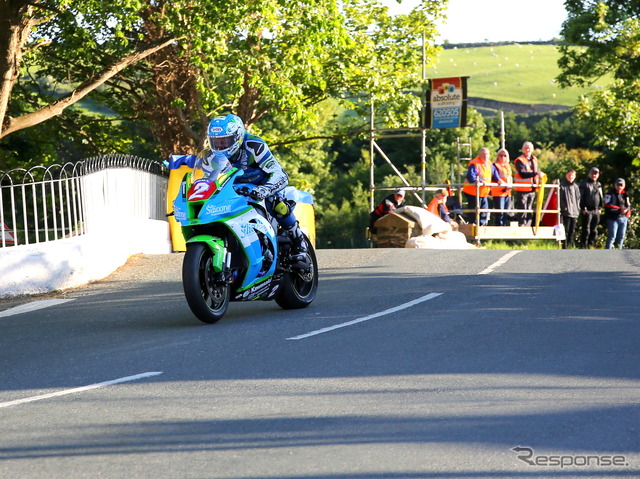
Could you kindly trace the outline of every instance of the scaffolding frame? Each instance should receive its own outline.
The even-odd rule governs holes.
[[[462,161],[469,162],[473,157],[472,145],[470,139],[463,141],[458,137],[456,141],[456,149],[457,157],[456,162],[451,164],[451,177],[457,177],[457,181],[449,184],[426,184],[426,130],[424,118],[424,96],[427,89],[423,90],[422,122],[420,127],[390,128],[375,129],[375,118],[374,99],[370,103],[370,127],[369,132],[370,154],[370,212],[376,207],[375,191],[391,191],[402,188],[410,192],[423,208],[427,207],[426,193],[435,191],[441,188],[450,188],[454,191],[460,205],[463,204],[462,191],[464,171]],[[480,226],[480,213],[490,213],[507,212],[516,214],[527,212],[536,214],[536,210],[502,209],[482,209],[477,207],[473,209],[463,208],[456,212],[463,213],[474,213],[475,223],[463,224],[460,229],[468,238],[478,244],[483,240],[490,239],[519,240],[546,239],[561,242],[557,238],[557,228],[545,226]],[[416,138],[421,137],[420,154],[421,185],[411,185],[381,148],[375,139],[384,138]],[[399,178],[403,184],[390,187],[376,186],[375,179],[375,164],[376,152],[381,156]],[[542,210],[538,212],[541,216],[545,214],[552,213],[557,215],[557,225],[561,225],[560,208],[553,210]],[[557,184],[546,184],[539,187],[539,192],[547,189],[558,188]],[[505,135],[502,130],[500,140],[503,148]],[[384,135],[391,132],[398,132],[398,134]],[[486,186],[499,186],[492,183]],[[513,188],[514,184],[506,185]],[[455,166],[457,171],[452,171]]]
[[[375,192],[382,190],[394,190],[398,188],[409,190],[422,206],[427,208],[426,192],[444,188],[455,188],[459,205],[462,206],[462,187],[463,183],[461,161],[466,160],[470,161],[473,157],[472,145],[469,138],[464,144],[457,137],[457,183],[453,183],[454,174],[451,170],[451,184],[437,185],[426,185],[426,146],[427,104],[426,49],[425,35],[423,31],[422,36],[422,56],[421,111],[419,127],[375,129],[375,119],[374,96],[370,100],[370,127],[369,131],[370,153],[370,212],[376,207]],[[401,132],[403,133],[388,136],[388,138],[398,138],[421,137],[420,151],[421,185],[415,186],[410,184],[377,143],[375,138],[383,138],[376,133],[393,132]],[[550,233],[543,227],[535,226],[534,237],[524,237],[514,238],[511,234],[506,236],[506,230],[504,237],[488,236],[482,228],[509,228],[507,227],[485,227],[479,226],[479,216],[481,212],[502,211],[492,209],[482,210],[476,207],[475,211],[476,225],[464,225],[471,226],[469,234],[465,233],[468,238],[473,238],[477,244],[483,239],[555,239],[555,227]],[[376,150],[404,184],[394,187],[377,187],[375,183],[375,156]],[[500,141],[501,149],[505,147],[504,115],[501,111],[501,130]],[[561,225],[560,210],[539,211],[540,216],[547,212],[555,212],[557,216],[557,224]],[[461,157],[462,149],[468,147],[468,153],[466,157]],[[473,211],[461,209],[461,213]],[[506,210],[510,212],[519,212],[516,210]],[[420,133],[410,133],[416,131]],[[421,195],[416,194],[421,191]]]
[[[422,126],[416,127],[375,129],[375,123],[374,102],[372,98],[370,106],[370,128],[369,132],[370,154],[370,210],[374,209],[376,205],[375,200],[375,192],[383,190],[394,190],[399,188],[403,188],[410,191],[423,207],[426,207],[426,192],[428,188],[426,184],[426,129]],[[421,137],[421,153],[420,157],[421,175],[421,185],[411,185],[408,181],[385,153],[376,141],[377,138],[416,138]],[[375,181],[375,161],[377,151],[403,183],[397,186],[389,187],[376,186]],[[384,136],[377,135],[386,132],[403,132],[400,134]],[[423,193],[420,195],[416,194],[419,190]],[[420,133],[409,133],[418,130]]]

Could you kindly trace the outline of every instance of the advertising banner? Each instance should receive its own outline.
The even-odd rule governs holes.
[[[466,126],[467,116],[467,81],[468,77],[454,77],[450,78],[433,79],[429,80],[429,89],[427,96],[426,113],[425,118],[427,123],[425,128],[453,128]]]

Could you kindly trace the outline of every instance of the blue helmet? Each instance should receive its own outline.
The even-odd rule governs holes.
[[[229,114],[214,117],[209,123],[207,131],[210,149],[214,152],[224,155],[227,159],[231,159],[239,150],[243,142],[246,130],[243,122],[237,115]]]

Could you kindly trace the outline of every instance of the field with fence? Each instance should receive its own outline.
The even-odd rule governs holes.
[[[471,47],[457,47],[444,49],[440,52],[437,64],[427,70],[427,78],[437,78],[453,76],[469,76],[468,87],[468,96],[478,97],[507,102],[534,104],[551,104],[571,107],[576,104],[581,94],[600,88],[608,83],[609,79],[605,78],[590,88],[577,88],[561,89],[554,78],[561,72],[556,62],[560,56],[557,45],[545,44],[527,44],[523,43],[495,46]]]

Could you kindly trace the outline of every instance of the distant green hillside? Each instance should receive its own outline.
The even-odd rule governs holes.
[[[526,44],[513,44],[509,45],[445,49],[440,52],[437,65],[427,70],[427,78],[437,78],[453,76],[470,76],[468,83],[468,96],[478,97],[507,102],[534,104],[553,104],[571,107],[575,105],[580,95],[590,90],[577,88],[562,89],[557,86],[554,79],[560,72],[557,63],[559,53],[555,45]],[[600,87],[596,84],[593,88]]]

